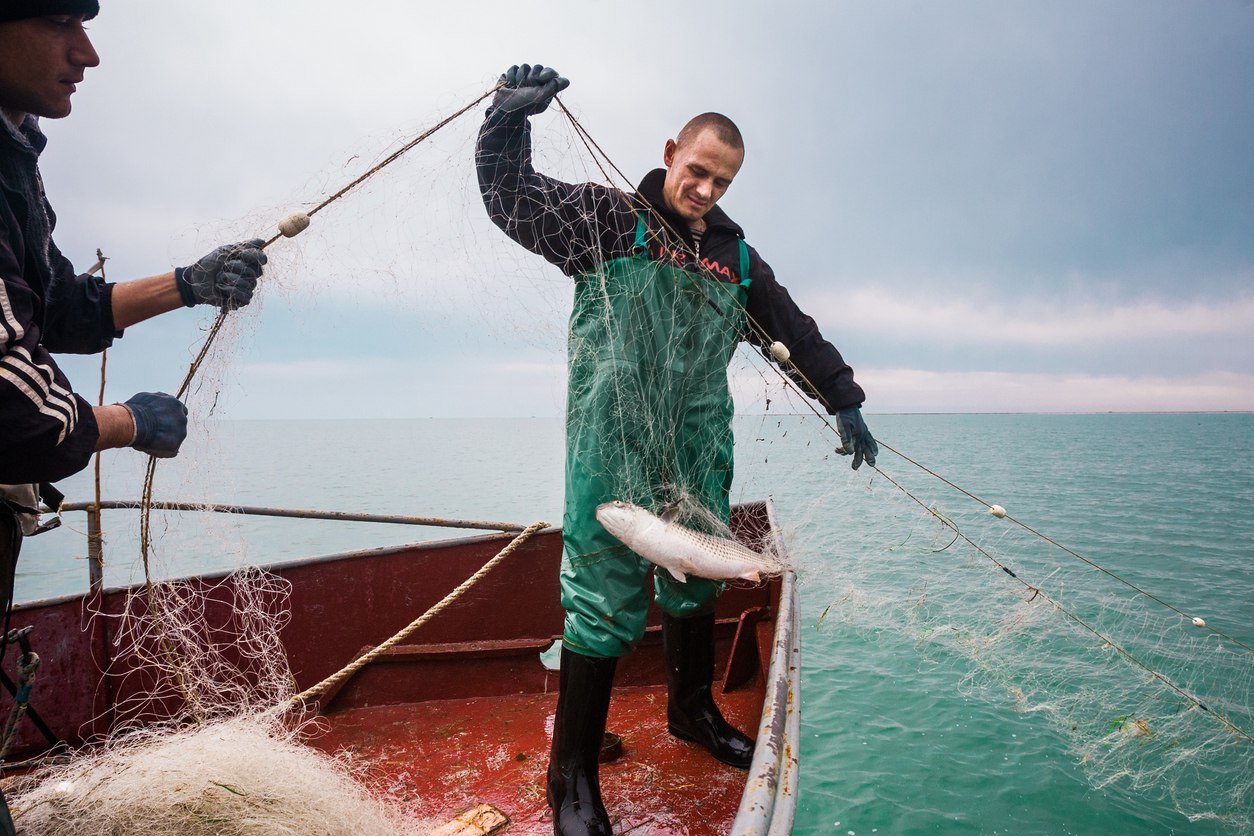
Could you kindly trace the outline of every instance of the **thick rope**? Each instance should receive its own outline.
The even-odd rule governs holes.
[[[288,702],[279,706],[278,710],[295,708],[317,697],[330,688],[343,682],[405,639],[456,601],[535,533],[549,526],[548,522],[538,521],[523,530],[495,556],[465,581],[417,618],[381,644],[354,660],[337,672],[291,698]]]
[[[19,657],[17,663],[17,690],[14,695],[13,702],[0,745],[0,763],[4,760],[16,736],[19,725],[29,706],[29,697],[41,663],[40,657],[32,651],[28,650]]]

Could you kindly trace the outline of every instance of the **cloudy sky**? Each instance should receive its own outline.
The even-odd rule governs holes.
[[[106,0],[90,31],[103,60],[79,88],[70,118],[43,124],[51,140],[42,168],[59,219],[58,243],[83,270],[103,248],[110,281],[149,275],[193,259],[218,242],[270,232],[278,218],[331,192],[390,149],[475,98],[512,62],[549,63],[573,81],[562,99],[631,179],[659,164],[662,142],[697,111],[722,110],[740,123],[749,146],[746,164],[723,203],[793,294],[855,367],[872,411],[1254,410],[1254,5],[1247,0],[984,2],[673,3],[476,3]],[[241,418],[558,414],[562,404],[563,327],[571,286],[560,274],[510,244],[482,218],[469,159],[479,108],[320,217],[306,235],[274,246],[272,277],[216,361],[218,414]],[[109,398],[178,386],[208,319],[202,311],[181,311],[129,331],[109,355]],[[536,119],[538,164],[572,179],[599,176],[559,113]],[[99,362],[75,357],[65,363],[75,385],[95,399]]]

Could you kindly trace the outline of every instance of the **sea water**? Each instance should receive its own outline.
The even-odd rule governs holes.
[[[927,647],[895,621],[900,610],[866,608],[850,619],[840,617],[853,599],[881,594],[929,595],[916,573],[982,559],[957,552],[924,505],[1004,548],[1024,575],[1044,565],[1025,539],[1001,540],[985,508],[883,449],[880,475],[865,466],[855,474],[835,451],[835,438],[815,417],[765,415],[738,417],[736,501],[771,497],[799,565],[803,654],[800,799],[795,833],[1228,833],[1234,829],[1215,821],[1188,821],[1162,793],[1118,781],[1097,790],[1064,735],[1041,714],[1017,711],[1015,701],[969,688],[972,659]],[[1099,415],[868,415],[869,426],[886,444],[1083,555],[1245,642],[1254,645],[1254,415],[1242,414]],[[206,442],[158,468],[157,497],[163,499],[492,520],[561,522],[563,431],[559,419],[227,422],[212,426]],[[154,555],[170,575],[428,539],[457,533],[400,526],[171,513],[154,515]],[[67,513],[63,528],[26,541],[16,583],[19,601],[80,591],[86,586],[84,516]],[[140,577],[135,513],[106,513],[106,583],[122,585]],[[103,457],[105,499],[138,497],[143,460],[127,450]],[[71,501],[90,499],[94,490],[88,471],[61,484]],[[972,596],[1004,594],[1005,578],[994,571],[973,581]],[[892,475],[921,500],[920,506],[886,481]],[[1058,659],[1025,660],[1023,675]],[[871,576],[877,589],[859,588]],[[1073,649],[1058,647],[1063,662]]]

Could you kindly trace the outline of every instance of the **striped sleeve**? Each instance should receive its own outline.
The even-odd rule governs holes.
[[[87,466],[99,433],[89,404],[73,392],[68,381],[41,343],[37,316],[43,304],[24,280],[8,236],[9,229],[0,217],[0,329],[0,483],[56,481]]]
[[[60,252],[53,239],[50,244],[51,279],[45,295],[46,306],[41,341],[46,350],[59,354],[95,354],[111,346],[114,339],[123,335],[113,327],[112,294],[113,286],[97,276],[75,275],[73,266]]]

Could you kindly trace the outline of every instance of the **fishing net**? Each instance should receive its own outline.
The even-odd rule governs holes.
[[[1187,816],[1250,829],[1252,657],[1248,648],[1171,610],[1049,543],[885,449],[879,468],[850,475],[830,420],[805,397],[795,369],[742,342],[767,343],[747,318],[737,289],[697,268],[669,296],[648,285],[627,288],[609,275],[581,282],[585,329],[568,342],[571,279],[504,235],[484,212],[473,165],[483,101],[398,157],[425,125],[389,138],[369,138],[294,194],[273,196],[270,208],[238,222],[194,231],[188,252],[262,234],[288,213],[326,208],[296,240],[275,239],[259,300],[224,319],[186,388],[194,428],[179,457],[156,470],[154,497],[202,504],[241,489],[215,480],[213,463],[233,453],[216,447],[215,405],[234,396],[232,364],[271,315],[286,314],[311,344],[366,340],[360,329],[375,306],[414,312],[414,332],[431,364],[403,372],[382,357],[348,373],[437,395],[439,387],[536,406],[534,391],[573,370],[645,355],[651,377],[575,375],[575,386],[605,387],[592,444],[578,454],[602,469],[612,496],[659,511],[673,505],[692,528],[726,536],[725,512],[716,501],[731,432],[717,426],[692,450],[675,449],[689,403],[670,397],[695,383],[714,389],[726,379],[737,408],[734,499],[754,499],[806,471],[831,489],[794,497],[787,514],[789,558],[801,571],[807,597],[828,597],[818,620],[824,629],[895,630],[915,641],[920,657],[963,661],[967,693],[1050,723],[1097,787],[1120,786],[1167,801]],[[123,614],[108,617],[126,676],[144,682],[133,702],[119,707],[118,739],[65,765],[51,765],[13,799],[19,822],[38,832],[223,832],[282,832],[279,815],[295,815],[290,832],[324,832],[309,822],[355,821],[342,832],[403,832],[386,800],[361,789],[349,764],[312,753],[274,710],[296,692],[279,637],[287,609],[285,584],[264,570],[240,568],[269,559],[249,552],[233,522],[211,514],[152,513],[149,524],[132,518],[111,534],[112,554],[142,554],[131,574],[140,584]],[[556,108],[533,120],[534,168],[562,182],[599,184],[573,191],[554,185],[541,201],[570,219],[528,246],[582,264],[594,260],[600,240],[620,230],[601,227],[603,203],[623,201],[609,187],[633,188],[567,112]],[[259,807],[275,815],[252,830],[216,830],[220,816],[247,822]],[[839,516],[848,523],[841,556],[833,557],[826,520]],[[357,818],[320,806],[324,780]],[[687,246],[675,230],[650,230],[647,245]],[[215,580],[173,580],[208,566],[228,573]],[[144,475],[131,470],[115,489],[139,488]],[[328,334],[323,305],[345,324]],[[366,179],[332,203],[325,200],[362,176]],[[633,308],[634,298],[651,293],[657,304]],[[178,723],[134,732],[172,714]],[[310,381],[329,369],[311,364]],[[513,362],[487,361],[506,350]]]
[[[424,193],[434,177],[449,173],[438,144],[424,163],[396,171],[399,188],[381,202],[376,183],[360,190],[354,222],[312,226],[297,249],[278,236],[268,252],[265,290],[251,307],[209,321],[188,354],[192,362],[178,392],[190,409],[189,435],[175,460],[135,465],[136,458],[109,457],[117,466],[105,476],[106,494],[144,498],[138,514],[106,516],[106,570],[111,580],[132,584],[120,611],[93,609],[87,621],[112,648],[106,690],[125,695],[90,725],[109,729],[109,737],[70,755],[55,757],[6,792],[21,831],[43,833],[398,833],[430,831],[344,756],[327,756],[303,742],[319,728],[303,721],[281,634],[288,620],[290,587],[285,580],[254,565],[266,559],[252,555],[234,519],[207,512],[213,500],[238,495],[241,486],[224,481],[219,463],[234,453],[221,447],[215,419],[221,400],[231,398],[237,359],[262,325],[268,296],[278,301],[315,298],[344,305],[346,295],[373,304],[441,297],[436,281],[417,288],[407,278],[438,275],[449,248],[436,244],[424,247],[423,229],[447,207]],[[306,187],[306,196],[288,199],[286,212],[324,202],[346,180],[357,180],[406,144],[398,141],[369,157],[349,153],[347,162]],[[230,223],[195,230],[182,246],[192,253],[221,241],[253,238],[284,215],[267,213]],[[183,510],[168,513],[155,504],[180,502]],[[454,143],[460,155],[474,128]],[[461,182],[442,190],[449,194],[466,190]],[[414,243],[397,246],[400,235],[413,236]]]
[[[49,766],[24,780],[35,788],[18,794],[11,808],[22,832],[45,834],[81,834],[90,836],[129,833],[165,836],[218,836],[222,834],[398,834],[430,832],[432,826],[410,819],[380,791],[370,791],[370,777],[351,770],[345,763],[302,743],[299,734],[261,716],[240,715],[186,728],[158,727],[117,737],[105,747],[75,759],[68,765]]]

